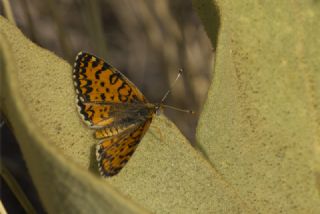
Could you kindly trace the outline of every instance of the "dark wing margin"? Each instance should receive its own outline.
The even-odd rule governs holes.
[[[123,132],[121,135],[110,138],[106,138],[99,143],[96,148],[96,154],[99,167],[100,174],[104,177],[108,177],[113,176],[119,173],[120,171],[126,164],[133,154],[141,140],[144,135],[148,129],[150,125],[152,119],[149,119],[143,123],[138,125],[132,130],[127,133]]]
[[[147,103],[147,100],[135,85],[130,81],[119,71],[101,59],[88,53],[80,52],[77,56],[74,64],[73,73],[73,78],[76,91],[77,94],[76,99],[78,110],[84,122],[89,126],[94,128],[97,127],[101,127],[101,121],[106,120],[102,125],[108,124],[115,120],[110,117],[110,110],[111,106],[105,105],[101,106],[91,104],[94,102],[119,103],[135,103],[140,104]]]

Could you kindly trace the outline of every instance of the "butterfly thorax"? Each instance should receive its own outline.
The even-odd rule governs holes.
[[[131,131],[136,127],[144,123],[148,120],[151,120],[153,116],[157,110],[157,105],[149,103],[131,103],[129,104],[110,104],[110,110],[108,118],[114,118],[113,122],[100,128],[100,129],[95,132],[95,137],[99,139],[106,138],[119,135],[123,133]]]

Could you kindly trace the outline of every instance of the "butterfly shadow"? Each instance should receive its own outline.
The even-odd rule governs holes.
[[[99,176],[100,175],[97,162],[96,157],[96,146],[95,144],[90,147],[90,160],[88,170],[94,174]]]

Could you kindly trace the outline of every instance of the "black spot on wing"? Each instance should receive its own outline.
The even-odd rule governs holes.
[[[94,68],[98,66],[99,64],[99,60],[94,61],[92,63],[92,67]]]
[[[106,97],[105,96],[103,93],[100,94],[101,100],[105,100]]]
[[[86,82],[86,84],[82,87],[86,88],[86,93],[84,94],[88,94],[92,92],[93,90],[91,86],[92,86],[92,81],[87,79]]]
[[[120,101],[124,102],[128,102],[129,100],[129,98],[132,93],[132,88],[130,87],[129,86],[126,82],[123,82],[122,84],[117,90],[119,94],[119,97]]]
[[[108,70],[111,66],[108,64],[104,62],[103,61],[104,60],[98,59],[100,60],[95,61],[99,63],[98,61],[101,61],[103,62],[103,65],[101,69],[98,70],[95,74],[95,78],[99,80],[100,80],[100,74],[104,72],[108,72],[110,70]],[[103,84],[104,86],[104,83]]]
[[[111,74],[109,78],[110,84],[115,85],[113,84],[117,84],[116,83],[120,78],[120,74],[118,73],[114,73],[112,74]]]

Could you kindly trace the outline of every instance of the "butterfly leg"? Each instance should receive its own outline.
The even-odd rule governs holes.
[[[154,125],[155,126],[151,126],[150,129],[156,129],[156,131],[159,135],[160,141],[164,141],[164,137],[162,133],[160,128],[159,127]],[[157,138],[159,137],[157,136],[156,136]]]

